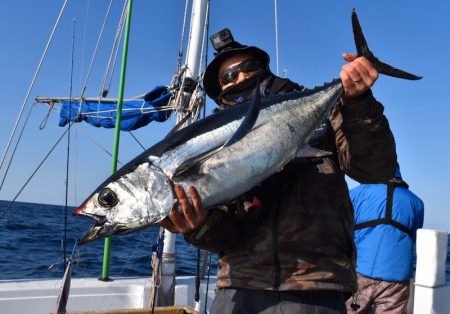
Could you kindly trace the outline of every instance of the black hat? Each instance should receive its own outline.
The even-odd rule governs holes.
[[[230,32],[229,36],[231,36],[231,42],[227,44],[223,47],[220,47],[215,54],[215,57],[207,67],[205,71],[203,79],[203,83],[206,94],[214,100],[217,99],[221,92],[221,86],[218,79],[220,65],[221,65],[223,61],[232,56],[243,53],[247,54],[252,55],[259,61],[263,62],[265,68],[267,68],[270,61],[269,55],[264,51],[254,46],[249,46],[243,45],[233,40]],[[213,43],[215,47],[214,38],[217,34],[221,34],[225,30],[222,30],[210,38]]]

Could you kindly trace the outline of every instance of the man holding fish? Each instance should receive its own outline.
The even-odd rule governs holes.
[[[104,182],[75,210],[74,214],[89,217],[97,221],[79,241],[85,243],[107,236],[128,233],[159,224],[170,231],[183,233],[186,240],[196,246],[219,254],[216,296],[210,313],[346,313],[345,301],[356,291],[355,254],[353,235],[354,224],[353,211],[345,175],[361,183],[385,183],[394,175],[397,159],[394,139],[381,104],[374,98],[370,89],[380,73],[410,80],[421,78],[378,61],[368,47],[354,11],[351,20],[358,54],[344,54],[345,63],[340,74],[340,79],[309,90],[289,80],[275,76],[269,69],[269,55],[260,48],[238,44],[226,29],[211,37],[217,55],[206,69],[203,80],[206,93],[221,107],[217,113],[200,120],[168,136],[129,162]]]
[[[216,296],[210,313],[346,313],[345,302],[356,289],[355,254],[353,239],[353,211],[344,175],[348,175],[359,182],[386,182],[395,171],[396,159],[395,143],[381,104],[376,101],[370,89],[377,80],[379,72],[367,57],[344,53],[343,58],[347,61],[340,74],[344,92],[327,119],[309,136],[309,146],[316,150],[315,154],[303,156],[296,158],[275,174],[232,202],[208,209],[202,208],[202,200],[194,186],[190,187],[187,192],[178,184],[174,189],[182,211],[174,208],[160,224],[170,231],[183,233],[187,241],[196,246],[219,254],[219,264]],[[269,55],[257,47],[242,45],[234,41],[229,31],[225,29],[210,38],[217,51],[215,58],[206,69],[204,77],[205,92],[224,110],[235,104],[251,100],[256,88],[262,96],[303,90],[302,86],[272,74],[269,68]]]

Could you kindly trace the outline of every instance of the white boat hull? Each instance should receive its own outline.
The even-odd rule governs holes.
[[[69,299],[67,306],[67,312],[80,311],[99,311],[123,309],[141,309],[148,306],[151,283],[151,278],[136,277],[132,278],[119,278],[109,282],[101,281],[95,278],[72,279]],[[38,314],[46,314],[53,313],[62,282],[58,280],[52,279],[51,280],[13,281],[0,281],[0,313],[17,314],[29,313]],[[194,307],[195,277],[176,277],[175,298],[175,305]],[[215,277],[211,277],[208,295],[208,309],[214,299]],[[205,303],[206,280],[202,280],[200,287],[200,299],[202,311]]]
[[[448,234],[444,231],[421,229],[417,233],[417,267],[415,279],[412,285],[410,302],[408,308],[408,313],[425,314],[450,314],[450,282],[445,282],[445,266],[447,254],[447,245]],[[100,281],[96,278],[72,279],[70,293],[67,308],[68,312],[79,311],[100,311],[124,309],[140,309],[148,307],[151,288],[151,278],[138,277],[132,278],[116,278],[109,282]],[[62,284],[62,280],[19,280],[0,281],[0,313],[17,314],[29,313],[38,314],[48,314],[54,311],[56,300]],[[175,277],[174,306],[189,306],[194,308],[195,276]],[[213,301],[216,277],[211,277],[209,287],[207,303],[209,309]],[[202,280],[200,288],[201,311],[204,307],[207,281]]]

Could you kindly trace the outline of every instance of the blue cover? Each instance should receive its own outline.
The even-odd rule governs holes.
[[[415,239],[391,225],[384,224],[355,231],[355,243],[357,250],[357,272],[367,277],[389,281],[403,281],[412,277]],[[386,210],[387,184],[364,184],[352,189],[350,193],[355,212],[355,224],[377,219],[384,218]],[[415,231],[423,226],[424,214],[424,205],[421,199],[406,188],[396,187],[394,190],[392,214],[392,219],[407,227],[415,236]]]
[[[127,101],[123,103],[121,124],[120,129],[124,131],[128,131],[137,129],[146,125],[153,121],[164,122],[170,117],[172,110],[154,110],[166,106],[172,94],[168,91],[166,86],[157,86],[144,96],[144,100],[139,100]],[[85,121],[96,127],[115,128],[117,103],[94,101],[84,102],[72,101],[63,101],[60,116],[59,126],[63,127],[70,121],[76,122]]]

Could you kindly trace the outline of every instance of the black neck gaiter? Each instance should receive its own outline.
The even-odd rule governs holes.
[[[264,71],[258,75],[238,84],[232,86],[222,91],[218,97],[216,102],[218,102],[221,109],[224,109],[232,106],[236,104],[251,100],[254,94],[256,87],[257,80],[260,79],[259,90],[261,96],[265,96],[275,94],[302,90],[303,86],[297,84],[285,78],[278,77],[269,71]]]
[[[230,107],[236,104],[251,100],[255,90],[258,77],[260,80],[260,94],[264,96],[264,91],[269,82],[273,76],[270,72],[263,72],[240,83],[229,87],[224,90],[219,94],[218,98],[218,102],[222,109]]]

